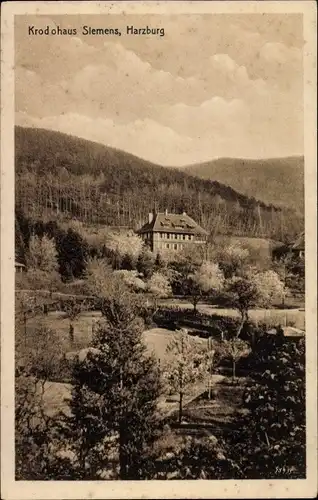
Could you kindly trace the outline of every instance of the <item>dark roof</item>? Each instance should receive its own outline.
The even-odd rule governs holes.
[[[302,233],[296,240],[292,246],[292,250],[304,250],[305,248],[305,243],[304,238],[305,240],[304,233]]]
[[[147,232],[165,232],[176,233],[208,235],[208,232],[196,223],[190,216],[185,213],[179,214],[159,213],[161,212],[153,214],[153,219],[150,223],[148,222],[141,227],[137,232],[137,233],[141,234]]]

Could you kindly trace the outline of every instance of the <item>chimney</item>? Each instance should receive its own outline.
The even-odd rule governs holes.
[[[168,213],[168,210],[166,208],[165,210],[165,214],[167,217]]]
[[[153,212],[149,212],[148,222],[149,224],[153,221],[154,213]]]
[[[182,215],[185,216],[186,214],[185,210],[184,212],[183,210]]]

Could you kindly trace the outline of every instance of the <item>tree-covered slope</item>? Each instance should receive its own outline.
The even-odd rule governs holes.
[[[298,216],[289,211],[282,210],[242,194],[219,182],[200,178],[178,169],[168,168],[156,165],[122,151],[61,133],[40,129],[16,127],[15,136],[16,158],[16,202],[25,212],[33,217],[38,217],[42,214],[48,217],[54,215],[61,218],[77,218],[86,222],[137,227],[144,221],[148,213],[155,205],[157,209],[177,212],[185,210],[208,230],[231,234],[271,236],[281,240],[286,232],[295,231],[295,235],[301,229],[302,223]]]
[[[184,171],[190,174],[199,176],[204,179],[212,179],[221,183],[227,184],[236,190],[248,196],[253,196],[267,203],[292,208],[303,213],[304,197],[304,156],[295,157],[289,157],[257,160],[228,158],[222,158],[212,161],[188,166],[184,168]]]

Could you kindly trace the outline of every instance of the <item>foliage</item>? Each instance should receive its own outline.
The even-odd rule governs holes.
[[[87,245],[84,241],[81,236],[71,229],[67,230],[66,234],[59,234],[57,242],[59,257],[60,273],[66,278],[77,278],[83,276],[85,269],[85,263],[87,255]]]
[[[55,379],[59,378],[59,368],[63,353],[63,346],[57,333],[53,330],[42,325],[28,329],[26,336],[19,322],[16,322],[16,333],[15,338],[16,352],[16,366],[23,371],[27,371],[28,375],[35,377],[42,380]]]
[[[100,259],[95,257],[87,260],[86,265],[86,270],[85,274],[87,279],[87,286],[89,293],[96,296],[101,297],[105,292],[107,288],[112,272],[111,268],[108,263],[105,259]]]
[[[49,421],[45,414],[43,405],[44,385],[43,381],[29,375],[21,372],[16,375],[15,382],[15,471],[16,479],[21,479],[25,480],[32,479],[47,479],[47,464],[49,456],[50,433],[49,432]]]
[[[66,231],[61,228],[55,221],[44,222],[43,220],[38,220],[34,221],[30,218],[26,217],[21,209],[16,208],[16,215],[21,231],[25,247],[28,248],[32,235],[42,238],[45,234],[50,239],[54,239],[57,253],[59,272],[64,280],[82,277],[85,269],[85,262],[88,256],[88,245],[84,240],[77,232],[70,228]]]
[[[22,233],[20,226],[18,217],[16,215],[15,220],[15,260],[25,265],[26,263],[26,250],[24,241]]]
[[[216,258],[221,270],[222,270],[226,279],[231,278],[240,274],[241,274],[247,261],[249,257],[249,250],[238,245],[233,245],[233,244],[223,248],[217,252],[217,256]]]
[[[228,458],[226,447],[222,441],[212,435],[200,439],[190,436],[183,438],[183,442],[174,446],[172,450],[153,461],[153,469],[151,479],[166,479],[170,480],[193,479],[231,479],[234,477],[240,477],[240,471],[238,466],[232,459]]]
[[[45,233],[42,237],[32,235],[29,242],[29,267],[43,271],[47,273],[55,272],[58,268],[57,253],[55,242],[53,238],[49,238]]]
[[[221,290],[223,286],[224,278],[223,274],[218,265],[218,264],[210,262],[204,262],[194,274],[193,278],[195,283],[199,286],[200,290],[204,293],[208,293],[212,290]]]
[[[148,281],[147,286],[148,291],[156,298],[163,298],[167,297],[172,294],[171,293],[171,286],[170,286],[168,278],[164,275],[158,272],[155,272]]]
[[[133,268],[138,258],[142,251],[143,246],[143,242],[139,236],[133,233],[124,234],[120,234],[112,233],[108,238],[105,243],[106,248],[107,248],[111,251],[115,258],[123,260],[124,259],[130,262],[130,266],[126,267],[127,270]]]
[[[244,325],[244,324],[248,319],[248,310],[256,306],[266,307],[270,306],[274,298],[283,293],[284,287],[277,274],[273,271],[266,271],[253,274],[253,273],[248,274],[243,277],[234,277],[227,282],[228,304],[238,310],[241,315],[242,321],[237,334],[238,337]]]
[[[143,309],[142,301],[137,295],[132,292],[122,279],[115,276],[111,276],[107,287],[99,297],[100,310],[104,319],[110,328],[114,328],[118,330],[136,327],[136,323],[141,324],[141,317]]]
[[[281,240],[287,234],[294,232],[299,233],[303,227],[303,219],[295,212],[265,204],[251,197],[247,197],[216,181],[206,180],[190,175],[178,169],[169,169],[157,166],[123,152],[114,150],[101,145],[55,132],[16,127],[16,194],[17,204],[32,218],[41,217],[45,210],[51,218],[79,219],[88,223],[97,223],[110,226],[126,226],[133,227],[142,223],[142,214],[146,215],[156,199],[160,207],[168,206],[181,213],[184,209],[197,221],[205,220],[205,227],[209,232],[214,230],[216,222],[218,233],[247,234],[253,236],[261,234]]]
[[[138,310],[130,292],[123,290],[121,282],[116,282],[113,294],[108,297],[103,297],[103,313],[105,321],[95,333],[93,345],[94,349],[82,360],[77,362],[74,371],[74,388],[70,404],[72,413],[70,418],[65,419],[63,432],[71,447],[73,454],[73,466],[77,477],[84,479],[97,479],[108,473],[112,478],[129,479],[141,479],[143,475],[144,460],[149,446],[155,438],[157,426],[157,399],[160,393],[160,382],[159,371],[154,358],[148,356],[141,337],[142,327],[137,315]]]
[[[142,274],[145,279],[149,279],[152,275],[154,271],[156,266],[157,270],[159,270],[163,267],[163,263],[158,259],[158,254],[159,256],[160,260],[160,256],[158,253],[156,260],[155,262],[153,254],[147,247],[143,247],[142,252],[139,254],[137,262],[137,271]]]
[[[58,272],[55,271],[51,272],[47,272],[44,270],[29,268],[27,272],[21,273],[17,273],[16,280],[16,284],[19,288],[24,289],[38,290],[43,289],[48,290],[51,292],[61,289],[62,285],[61,278]]]
[[[274,299],[282,297],[284,293],[284,283],[280,279],[277,273],[273,270],[270,270],[255,274],[252,278],[256,286],[257,292],[257,301],[258,305],[265,307],[270,307]]]
[[[188,387],[198,381],[203,379],[206,373],[207,367],[207,352],[193,340],[188,334],[186,330],[178,330],[167,347],[167,352],[170,356],[163,369],[164,380],[171,392],[176,392],[179,396],[179,422],[182,422],[183,398]]]
[[[134,292],[140,292],[145,290],[146,288],[146,284],[141,278],[137,270],[130,270],[130,271],[122,269],[123,270],[120,270],[114,271],[114,276],[119,277],[123,280],[126,285]]]
[[[16,478],[25,480],[46,479],[55,479],[56,470],[54,464],[55,459],[52,447],[53,443],[57,438],[54,431],[54,421],[48,416],[45,404],[45,393],[48,381],[60,377],[60,364],[62,353],[62,347],[56,332],[41,326],[29,331],[27,338],[23,334],[18,322],[16,322],[15,348],[15,428]]]
[[[217,264],[210,262],[203,262],[199,268],[197,268],[193,274],[189,274],[186,279],[184,284],[186,292],[190,297],[194,307],[195,313],[197,305],[201,298],[203,294],[208,294],[214,291],[218,292],[222,289],[224,281],[224,277],[222,272]]]
[[[173,294],[178,295],[186,295],[188,290],[186,286],[187,282],[188,276],[193,274],[197,270],[198,266],[190,260],[183,259],[182,256],[179,259],[169,262],[168,268],[167,273],[168,271],[169,280],[172,288]]]
[[[246,407],[251,412],[239,423],[241,430],[241,434],[232,445],[233,458],[239,463],[245,477],[256,479],[274,478],[285,478],[292,479],[305,477],[306,437],[305,398],[305,342],[303,341],[285,343],[278,339],[272,346],[269,354],[262,352],[262,362],[266,368],[264,372],[256,374],[256,384],[247,391],[244,399]]]
[[[225,340],[218,345],[218,357],[225,358],[229,358],[232,363],[232,376],[234,381],[236,374],[236,364],[242,357],[247,357],[251,350],[248,343],[240,339],[236,338],[233,338],[229,340]]]
[[[230,305],[239,311],[241,315],[243,320],[248,318],[248,310],[252,307],[256,305],[258,298],[256,285],[253,281],[248,278],[244,277],[234,277],[228,282],[227,286],[227,290],[229,294],[229,301]]]

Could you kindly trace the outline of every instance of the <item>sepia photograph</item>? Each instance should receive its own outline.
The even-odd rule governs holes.
[[[4,498],[59,498],[136,498],[143,485],[154,485],[143,498],[188,498],[187,480],[192,480],[191,498],[211,496],[211,484],[218,484],[215,495],[224,498],[230,493],[247,497],[248,485],[263,483],[273,490],[259,489],[252,497],[282,497],[317,493],[317,398],[316,249],[315,64],[315,5],[311,2],[232,2],[170,2],[116,2],[112,3],[14,2],[5,6],[2,28],[2,81],[1,232],[2,248],[1,313],[3,386],[2,419],[8,431],[2,434],[2,474],[11,480]]]

